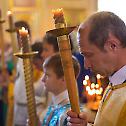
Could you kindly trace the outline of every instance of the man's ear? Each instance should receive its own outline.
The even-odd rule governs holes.
[[[114,51],[118,48],[118,44],[113,40],[107,40],[104,46],[105,50]]]
[[[104,46],[105,50],[111,51],[115,51],[119,49],[120,47],[120,41],[118,39],[111,35],[111,37],[110,35]]]

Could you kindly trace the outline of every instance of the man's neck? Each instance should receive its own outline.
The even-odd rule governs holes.
[[[125,65],[122,67],[111,76],[109,76],[109,80],[111,84],[112,82],[112,85],[116,85],[121,84],[126,80],[126,65]]]

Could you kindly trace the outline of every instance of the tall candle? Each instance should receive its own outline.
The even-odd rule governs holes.
[[[7,12],[9,23],[10,30],[11,28],[12,30],[14,26],[13,21],[13,15],[11,11],[9,11]]]
[[[87,84],[90,88],[91,87],[91,83],[90,79],[88,75],[86,75],[85,78],[86,82],[87,80]]]
[[[2,69],[3,74],[5,74],[5,64],[4,51],[4,38],[3,27],[3,23],[6,21],[2,20],[2,13],[0,9],[0,43],[1,55]]]
[[[29,43],[27,42],[29,42],[28,38],[29,40],[28,34],[28,30],[26,30],[23,26],[20,30],[19,28],[20,40],[21,38],[21,44],[23,48],[23,53],[29,52],[30,50]]]
[[[72,56],[70,44],[69,40],[68,35],[67,36],[64,32],[64,35],[58,36],[57,40],[58,40],[59,51],[60,53],[62,64],[64,72],[64,74],[67,86],[70,102],[71,104],[71,108],[74,112],[79,113],[80,111],[79,104],[78,91],[76,83],[74,71],[73,67]],[[58,10],[53,11],[55,24],[56,29],[64,28],[63,29],[66,27],[66,23],[65,23],[63,11],[62,9],[58,9]]]
[[[9,32],[11,40],[12,47],[13,49],[13,53],[16,53],[18,51],[17,42],[17,37],[16,30],[13,18],[13,15],[11,11],[8,11],[7,14],[8,19],[9,27],[7,30],[7,32]],[[13,57],[14,64],[16,67],[17,59],[16,57]]]
[[[101,86],[101,79],[100,81],[101,75],[99,74],[97,74],[96,79],[97,77],[97,82],[99,86],[100,89]]]
[[[30,53],[31,54],[30,50],[31,51],[29,43],[28,29],[27,31],[23,26],[22,29],[19,30],[20,37],[22,46],[22,54],[24,70],[25,84],[26,89],[27,101],[28,110],[29,122],[29,126],[37,126],[36,106],[35,101],[35,97],[33,83],[33,70],[31,57]],[[27,58],[24,57],[27,55]]]
[[[1,8],[0,11],[0,20],[2,16]]]
[[[60,9],[54,10],[52,11],[54,15],[54,17],[53,17],[55,21],[55,24],[59,23],[63,23],[64,24],[65,19],[64,18],[63,9],[62,8]]]

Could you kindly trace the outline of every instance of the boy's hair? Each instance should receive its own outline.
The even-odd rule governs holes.
[[[52,34],[48,33],[46,33],[46,34],[43,38],[43,43],[47,43],[53,46],[54,51],[57,52],[59,51],[58,42],[57,41],[57,37]]]
[[[53,48],[55,52],[59,52],[59,50],[57,38],[56,36],[50,33],[46,33],[46,34],[43,38],[43,43],[47,43],[53,46]],[[73,50],[73,44],[71,36],[69,35],[70,44],[71,46],[71,50]]]
[[[43,67],[49,69],[47,68],[52,68],[53,70],[56,74],[58,78],[60,78],[64,76],[64,75],[61,59],[59,54],[60,53],[56,54],[47,58],[44,63],[43,66]],[[78,61],[73,55],[72,57],[74,70],[75,74],[75,78],[77,78],[79,74],[80,70],[80,66]]]
[[[43,59],[42,58],[41,54],[43,50],[43,43],[40,41],[36,41],[35,43],[31,45],[32,52],[33,51],[38,51],[38,55],[37,53],[33,58]]]

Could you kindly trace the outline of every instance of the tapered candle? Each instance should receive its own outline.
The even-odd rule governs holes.
[[[0,19],[2,17],[2,13],[0,8]]]
[[[0,9],[0,43],[1,55],[2,69],[3,74],[5,74],[5,66],[6,68],[5,64],[4,51],[4,39],[3,26],[4,21],[5,22],[2,18],[2,13]]]
[[[28,42],[29,40],[28,41],[29,37],[28,38],[29,34],[28,36],[28,30],[23,27],[21,27],[23,28],[19,30],[19,33],[21,37],[20,36],[21,40],[21,44],[23,48],[23,53],[29,52],[30,51],[30,47]]]
[[[87,80],[87,84],[90,88],[91,87],[91,83],[90,79],[88,75],[86,75],[85,78],[86,82]]]
[[[10,34],[11,40],[13,51],[13,53],[16,53],[18,51],[17,42],[18,44],[17,39],[16,28],[15,27],[13,17],[13,13],[10,11],[7,12],[7,13],[9,25],[9,28],[7,30]],[[14,64],[16,67],[17,59],[16,57],[13,57]]]
[[[64,33],[64,35],[57,37],[59,48],[59,50],[61,58],[63,68],[64,72],[64,74],[67,86],[69,96],[71,107],[71,109],[77,113],[81,112],[80,111],[79,104],[78,92],[75,76],[73,67],[72,56],[70,44],[69,40],[68,35],[65,35]],[[64,17],[63,10],[61,9],[56,9],[58,10],[53,10],[55,25],[56,29],[63,28],[67,27],[66,26],[66,25]]]
[[[99,74],[98,73],[96,77],[97,79],[97,84],[99,85],[99,89],[101,86],[101,79],[100,81],[101,75]]]
[[[31,51],[29,43],[29,39],[28,30],[26,30],[23,26],[22,29],[19,30],[20,37],[22,46],[22,56],[26,56],[26,55],[28,56],[29,55],[30,56],[29,57],[25,58],[23,58],[24,73],[25,81],[26,92],[27,98],[28,111],[29,121],[29,126],[37,126],[37,117],[36,110],[35,97],[33,85],[33,71],[31,59],[30,55],[29,54],[30,52]]]
[[[11,11],[9,11],[7,12],[9,23],[10,29],[13,29],[14,26],[13,21],[13,16]]]

